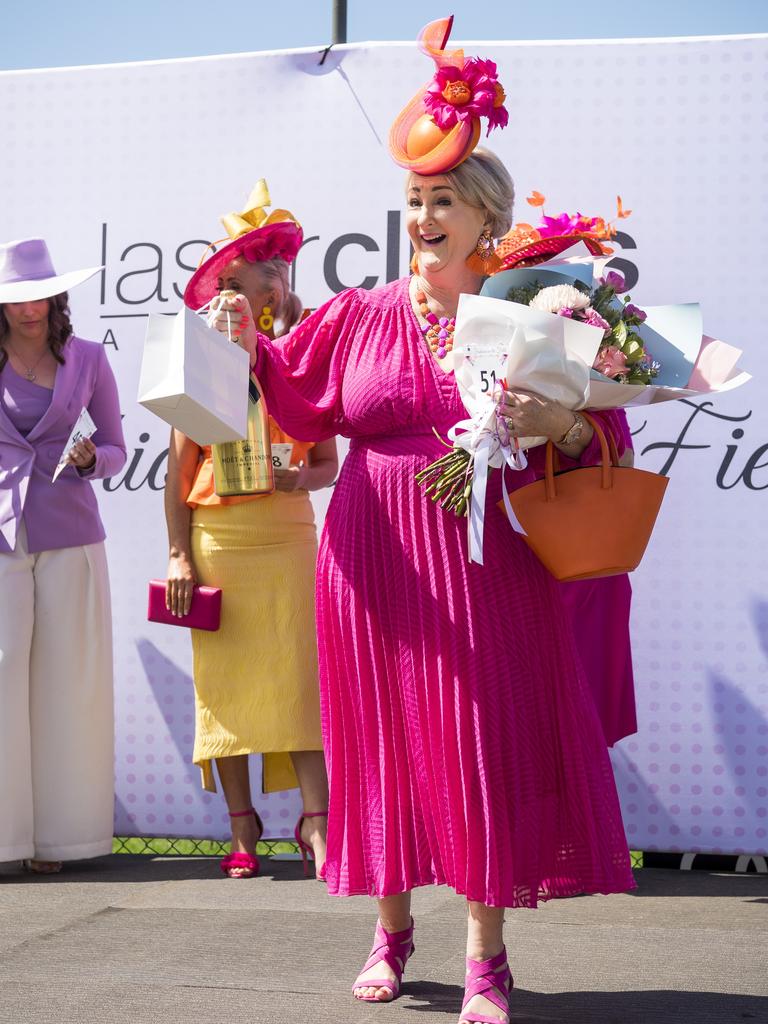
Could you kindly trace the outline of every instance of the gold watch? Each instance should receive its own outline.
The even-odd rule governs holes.
[[[578,413],[574,413],[574,422],[566,432],[556,443],[559,445],[563,445],[567,446],[579,440],[583,432],[584,426],[584,420]]]

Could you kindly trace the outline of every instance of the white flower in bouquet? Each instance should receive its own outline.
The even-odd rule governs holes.
[[[558,313],[562,310],[583,310],[590,304],[590,295],[570,285],[562,284],[544,288],[536,294],[530,302],[530,308],[549,313]]]

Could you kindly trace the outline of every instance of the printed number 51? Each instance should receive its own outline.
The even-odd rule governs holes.
[[[495,388],[498,379],[495,370],[481,370],[480,375],[481,393],[486,394]]]

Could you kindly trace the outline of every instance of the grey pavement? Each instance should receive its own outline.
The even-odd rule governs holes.
[[[463,993],[463,901],[446,889],[423,889],[415,894],[416,954],[408,966],[402,997],[390,1006],[355,1004],[348,990],[370,947],[374,917],[369,899],[330,899],[322,883],[302,877],[299,863],[264,860],[262,876],[249,880],[224,879],[215,860],[119,855],[69,866],[60,875],[42,879],[4,868],[0,875],[0,1022],[18,1024],[263,1024],[275,1022],[338,1022],[396,1024],[456,1024]],[[535,911],[510,911],[507,916],[507,945],[516,982],[512,1020],[519,1024],[768,1024],[768,876],[691,873],[647,869],[636,872],[639,889],[633,894],[554,901]]]

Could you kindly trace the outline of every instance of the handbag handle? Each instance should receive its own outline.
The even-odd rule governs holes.
[[[597,421],[589,414],[585,412],[580,413],[592,427],[598,438],[601,451],[601,489],[610,489],[612,485],[612,467],[619,467],[619,457],[615,439],[610,431],[607,440],[605,433]],[[557,495],[555,480],[555,461],[557,454],[554,444],[551,440],[547,442],[545,462],[545,496],[547,501],[552,501],[556,499]]]

